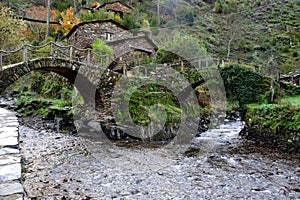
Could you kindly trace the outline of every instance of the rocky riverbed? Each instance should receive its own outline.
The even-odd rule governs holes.
[[[104,143],[99,140],[97,134],[88,138],[44,131],[36,131],[24,126],[20,126],[20,143],[21,153],[24,166],[23,177],[23,185],[27,199],[239,199],[243,198],[258,199],[300,199],[300,161],[299,157],[294,156],[270,149],[243,140],[237,135],[244,125],[240,122],[229,122],[229,123],[211,130],[194,139],[192,143],[183,154],[178,154],[167,148],[146,148],[139,145],[128,147],[119,147],[113,144]]]

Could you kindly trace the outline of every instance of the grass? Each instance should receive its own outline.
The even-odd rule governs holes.
[[[293,97],[289,97],[280,99],[279,104],[291,104],[293,106],[300,106],[300,96],[297,96]]]
[[[282,131],[298,132],[300,128],[300,96],[296,96],[294,97],[286,97],[279,100],[277,104],[249,104],[247,114],[247,120],[249,124],[260,124],[270,129],[275,132]]]

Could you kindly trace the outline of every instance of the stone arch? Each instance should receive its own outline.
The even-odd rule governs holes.
[[[94,83],[89,80],[87,76],[89,74],[84,74],[78,73],[80,68],[85,64],[80,62],[58,58],[47,57],[49,58],[40,58],[34,59],[29,61],[15,64],[3,67],[3,71],[0,72],[0,94],[9,86],[23,76],[32,71],[39,71],[37,70],[43,71],[54,72],[66,78],[78,89],[82,96],[85,102],[93,102],[98,97],[97,93],[98,93],[97,87]],[[75,84],[77,78],[76,82],[80,82],[82,84]],[[97,71],[94,65],[95,70],[93,71]]]

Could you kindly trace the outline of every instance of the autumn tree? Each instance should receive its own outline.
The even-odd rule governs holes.
[[[24,43],[26,38],[24,36],[23,32],[26,28],[26,24],[21,20],[17,17],[15,15],[9,8],[0,3],[0,49],[11,50],[12,50],[20,46]]]
[[[74,15],[74,11],[73,7],[71,7],[67,9],[65,13],[63,12],[61,12],[61,20],[59,20],[59,22],[62,28],[66,35],[75,25],[80,23],[80,19]]]
[[[46,24],[34,22],[28,22],[28,29],[26,32],[26,36],[28,40],[36,40],[40,41],[43,40],[46,33]],[[47,8],[43,6],[34,6],[29,8],[28,8],[25,13],[25,15],[26,17],[31,19],[42,20],[46,21],[47,17]],[[58,14],[56,10],[50,10],[50,21],[55,21],[57,17]],[[50,25],[55,29],[57,29],[59,27],[56,25]]]
[[[115,21],[119,23],[121,20],[120,14],[118,12],[115,16]]]

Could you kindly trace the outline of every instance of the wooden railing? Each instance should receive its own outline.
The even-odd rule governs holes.
[[[105,67],[111,62],[113,61],[113,58],[108,55],[101,55],[96,53],[89,48],[83,49],[70,45],[63,45],[58,43],[52,42],[47,43],[47,44],[39,46],[35,46],[27,44],[18,49],[11,51],[0,50],[0,71],[3,71],[3,66],[14,64],[19,62],[23,62],[25,63],[33,59],[45,57],[59,58],[81,62],[87,65],[92,64],[100,66]]]

